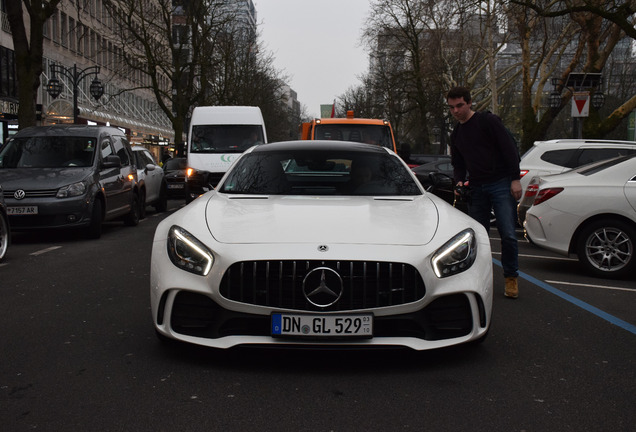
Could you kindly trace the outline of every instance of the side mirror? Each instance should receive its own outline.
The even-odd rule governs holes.
[[[104,158],[104,159],[102,163],[102,167],[105,168],[120,168],[121,166],[121,160],[119,156],[115,155],[109,155]]]
[[[433,189],[444,189],[453,190],[453,179],[449,176],[443,173],[439,172],[430,172],[429,175],[429,180]]]

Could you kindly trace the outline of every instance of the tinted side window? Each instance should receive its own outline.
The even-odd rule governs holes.
[[[113,145],[116,153],[120,158],[122,166],[130,165],[132,160],[130,152],[128,150],[127,141],[123,137],[115,136],[113,139]]]
[[[559,150],[547,151],[541,156],[541,160],[560,166],[570,168],[574,168],[579,165],[574,164],[573,158],[574,154],[579,150],[576,149],[568,149],[564,150]]]
[[[577,159],[577,166],[581,166],[589,163],[627,155],[632,154],[636,151],[630,149],[612,148],[595,148],[593,149],[583,149]]]

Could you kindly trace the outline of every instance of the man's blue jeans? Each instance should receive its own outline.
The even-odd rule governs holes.
[[[494,212],[497,226],[501,239],[501,259],[504,277],[518,277],[518,246],[516,232],[516,201],[510,191],[511,179],[506,178],[492,183],[481,185],[470,185],[471,194],[468,214],[485,227],[488,232],[490,226],[491,208]]]

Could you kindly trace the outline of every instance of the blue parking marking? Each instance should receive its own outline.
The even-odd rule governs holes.
[[[523,272],[519,272],[519,276],[524,279],[557,296],[593,314],[607,321],[612,324],[624,329],[636,335],[636,326],[622,320],[595,307],[546,283],[531,276]],[[501,268],[503,266],[499,260],[493,259],[493,263]]]

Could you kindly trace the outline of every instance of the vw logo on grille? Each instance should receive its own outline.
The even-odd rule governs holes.
[[[14,196],[15,199],[18,200],[24,199],[26,196],[26,195],[25,191],[20,189],[20,190],[15,191]]]
[[[326,245],[319,245],[317,249],[318,249],[319,252],[327,252],[329,249],[330,248]]]
[[[343,291],[343,282],[339,274],[335,271],[327,267],[319,267],[310,271],[305,277],[303,281],[303,294],[308,301],[315,306],[324,308],[335,304],[341,298]]]

